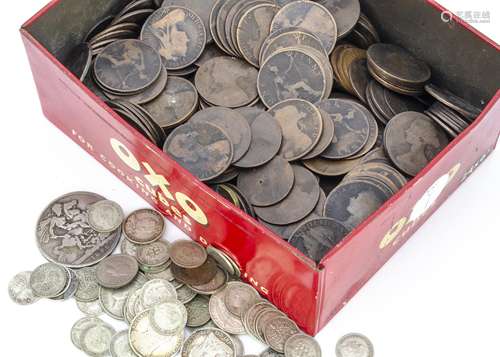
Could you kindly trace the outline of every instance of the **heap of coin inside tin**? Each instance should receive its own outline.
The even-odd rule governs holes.
[[[358,0],[254,0],[167,0],[161,1],[135,0],[118,14],[101,20],[68,59],[68,65],[76,75],[122,117],[182,166],[242,210],[258,220],[317,263],[350,232],[404,186],[408,179],[415,176],[455,137],[465,130],[482,111],[447,90],[431,84],[431,68],[404,48],[382,42],[374,24],[362,13]]]
[[[321,357],[321,349],[314,339],[300,331],[296,324],[269,302],[263,299],[252,286],[239,281],[240,271],[237,265],[223,252],[211,246],[207,249],[194,241],[180,240],[170,243],[164,239],[165,223],[162,215],[153,209],[139,209],[125,217],[119,205],[96,194],[87,192],[75,192],[60,197],[51,203],[42,213],[37,224],[37,243],[42,254],[49,262],[41,265],[34,270],[17,274],[9,284],[9,294],[16,303],[24,305],[32,304],[41,298],[57,300],[75,299],[78,307],[85,316],[74,324],[71,331],[71,340],[76,347],[90,356],[134,357],[168,357],[178,353],[182,356],[220,356],[235,357],[244,355],[244,347],[237,335],[249,334],[270,348],[260,355],[298,357],[306,350],[308,356]],[[120,332],[111,325],[98,317],[104,313],[113,319],[125,322],[129,326]],[[121,253],[114,253],[119,245]]]

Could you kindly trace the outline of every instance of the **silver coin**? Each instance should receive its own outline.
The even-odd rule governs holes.
[[[124,214],[122,208],[116,203],[112,201],[108,200],[103,200],[97,202],[93,204],[88,207],[88,222],[91,227],[98,232],[106,233],[107,232],[112,232],[119,228],[122,223],[124,218]]]
[[[239,337],[235,335],[230,335],[231,339],[233,342],[235,349],[236,357],[243,356],[244,352],[244,347],[243,343]]]
[[[115,334],[111,340],[110,345],[110,351],[111,357],[135,357],[137,356],[130,347],[129,342],[128,330],[124,330]]]
[[[71,339],[74,346],[80,350],[82,349],[81,338],[82,333],[88,328],[100,324],[104,324],[105,322],[98,318],[94,317],[84,317],[76,322],[72,327],[71,332]]]
[[[167,299],[177,299],[177,292],[175,288],[171,283],[166,280],[162,279],[154,279],[149,281],[144,285],[142,289],[141,302],[143,306],[147,309]]]
[[[231,334],[245,334],[246,332],[242,322],[240,318],[232,314],[227,308],[225,304],[225,297],[226,289],[224,289],[211,296],[209,304],[209,309],[210,315],[215,324],[221,329]]]
[[[237,281],[233,281],[228,283],[225,290],[224,302],[228,310],[234,315],[241,318],[246,311],[260,299],[258,292],[251,286],[242,282]]]
[[[194,332],[185,342],[181,353],[181,357],[209,356],[226,357],[236,357],[236,353],[234,343],[229,335],[223,331],[218,329],[201,329]]]
[[[185,304],[192,300],[196,297],[197,293],[190,288],[190,287],[186,285],[179,286],[181,287],[176,288],[177,292],[177,297],[180,302],[184,304]]]
[[[69,277],[68,273],[64,267],[53,263],[46,263],[36,268],[32,273],[30,277],[30,287],[37,296],[48,298],[53,298],[59,296],[64,291],[67,286]]]
[[[104,323],[92,326],[91,326],[82,332],[80,339],[82,349],[87,355],[97,357],[103,357],[108,356],[110,343],[112,338],[116,333],[115,329],[111,326]]]
[[[125,254],[120,254],[118,255],[113,255],[101,261],[97,267],[96,272],[97,280],[102,287],[113,289],[117,289],[128,285],[135,277],[138,273],[139,267],[136,259]]]
[[[360,334],[355,333],[351,333],[342,337],[338,342],[336,346],[336,357],[374,357],[374,350],[373,346],[371,342],[367,337]]]
[[[73,297],[75,294],[79,285],[79,282],[75,273],[72,269],[66,268],[65,268],[68,278],[67,284],[65,288],[63,290],[57,297],[51,299],[58,300],[66,300]]]
[[[292,336],[286,340],[284,350],[285,356],[290,357],[321,357],[321,349],[318,343],[315,339],[310,336],[300,333]]]
[[[139,246],[137,250],[137,260],[140,264],[145,265],[151,267],[157,267],[165,264],[169,261],[170,257],[168,251],[170,245],[166,242],[161,240],[145,245]]]
[[[133,281],[128,285],[119,289],[110,289],[101,287],[99,293],[99,299],[102,307],[106,314],[116,319],[120,320],[124,320],[123,307],[126,302],[129,295],[136,290],[141,288],[145,284],[147,280],[143,274],[139,273]]]
[[[146,276],[149,280],[158,279],[162,279],[166,280],[170,282],[174,285],[174,287],[178,284],[174,283],[175,279],[171,270],[171,266],[168,266],[165,270],[158,272],[146,272]]]
[[[129,255],[133,257],[136,257],[137,253],[137,248],[138,250],[139,245],[136,244],[125,238],[123,238],[121,243],[120,248],[121,253]]]
[[[144,357],[169,357],[175,355],[181,348],[183,340],[184,334],[183,330],[173,335],[162,335],[157,333],[150,324],[149,314],[149,310],[145,310],[145,311],[137,315],[130,326],[129,335],[130,346],[137,356]]]
[[[283,353],[284,351],[285,343],[290,337],[299,332],[299,329],[293,321],[286,317],[275,317],[264,326],[264,338],[268,345],[276,351]]]
[[[35,294],[30,285],[30,278],[32,273],[30,271],[27,271],[16,274],[9,283],[8,289],[10,298],[16,303],[20,305],[29,305],[34,303],[39,300],[39,297]]]
[[[142,293],[142,289],[137,289],[129,294],[126,301],[124,305],[124,317],[126,322],[130,324],[133,320],[137,314],[143,311],[141,307],[136,310],[137,303],[140,299]]]
[[[211,319],[208,306],[209,306],[209,299],[206,297],[201,295],[197,295],[194,299],[187,303],[185,305],[187,312],[187,327],[200,327],[208,323]]]
[[[156,332],[163,335],[168,335],[175,334],[185,328],[187,323],[187,311],[184,305],[180,302],[174,299],[170,299],[157,304],[151,308],[149,317],[151,325]]]
[[[259,356],[260,357],[280,357],[285,356],[284,354],[280,353],[279,353],[275,351],[270,348],[268,348],[268,349],[262,352]]]
[[[75,293],[75,300],[82,302],[91,302],[97,300],[99,296],[99,285],[97,281],[96,270],[96,266],[86,267],[75,271],[79,284],[77,289]]]
[[[88,302],[76,301],[76,302],[78,309],[83,313],[88,316],[96,317],[100,315],[104,312],[99,301],[97,300],[95,301]]]
[[[101,196],[87,192],[76,192],[62,196],[51,203],[42,213],[38,221],[36,233],[38,246],[43,256],[50,261],[72,268],[77,268],[94,265],[112,253],[119,241],[120,235],[120,229],[110,233],[100,233],[96,231],[89,225],[87,210],[90,205],[105,199]]]

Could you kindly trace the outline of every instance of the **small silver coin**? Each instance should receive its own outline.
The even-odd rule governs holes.
[[[310,336],[300,333],[294,335],[287,339],[285,343],[284,352],[285,356],[290,357],[321,357],[321,349],[318,343],[315,339]]]
[[[79,282],[78,287],[75,293],[75,300],[82,302],[91,302],[97,300],[99,295],[99,285],[97,281],[96,270],[96,266],[87,267],[80,269],[74,271]]]
[[[65,268],[68,275],[68,279],[66,287],[63,290],[57,297],[53,298],[55,300],[66,300],[71,298],[74,297],[79,285],[79,282],[75,273],[72,269],[66,268]]]
[[[180,302],[184,304],[186,304],[192,300],[197,296],[197,293],[190,288],[190,287],[186,285],[182,285],[182,286],[176,288],[177,292],[177,297]]]
[[[234,281],[228,283],[225,290],[224,302],[228,310],[234,315],[238,317],[242,317],[245,312],[260,299],[260,297],[256,290],[251,286],[242,282]]]
[[[151,267],[157,267],[165,264],[170,260],[169,251],[169,244],[165,241],[160,240],[147,245],[139,246],[137,250],[137,260],[140,264],[145,265]]]
[[[129,342],[128,330],[124,330],[115,334],[111,340],[110,345],[110,351],[111,357],[135,357],[137,356],[130,347]]]
[[[188,327],[200,327],[208,323],[211,319],[208,306],[209,304],[209,299],[202,295],[197,295],[194,299],[187,303],[185,305],[187,312],[187,323],[186,323]]]
[[[166,280],[162,279],[154,279],[149,281],[144,285],[142,289],[141,302],[143,306],[147,309],[167,299],[177,299],[177,292],[175,288],[171,283]]]
[[[230,336],[222,330],[208,328],[210,329],[201,329],[194,332],[185,342],[181,353],[181,357],[208,356],[231,357],[236,357],[236,352],[234,344]]]
[[[127,300],[128,296],[136,290],[140,289],[147,281],[146,277],[140,272],[133,281],[133,282],[126,286],[119,289],[110,289],[101,287],[99,293],[99,300],[103,309],[105,313],[114,318],[120,320],[124,319],[124,306]]]
[[[155,210],[149,209],[141,209],[133,212],[126,218],[123,224],[123,230],[127,239],[134,243],[139,245],[148,244],[160,239],[164,232],[165,228],[165,222],[163,216]]]
[[[29,305],[34,303],[40,299],[36,296],[30,285],[30,280],[31,274],[30,270],[16,274],[9,283],[8,289],[10,298],[16,303],[20,305]]]
[[[53,263],[46,263],[36,268],[32,273],[30,277],[30,287],[37,296],[48,298],[53,298],[59,296],[67,286],[69,277],[68,278],[68,273],[64,267]]]
[[[82,349],[87,355],[97,357],[103,357],[108,356],[110,343],[112,338],[116,332],[113,327],[107,324],[103,323],[89,327],[82,332],[80,339]]]
[[[170,299],[157,304],[151,308],[149,317],[151,325],[156,332],[163,335],[169,335],[174,334],[184,329],[187,323],[187,311],[184,305],[175,299]]]
[[[137,255],[137,250],[139,246],[139,245],[136,244],[125,238],[123,238],[121,243],[120,248],[121,253],[124,254],[131,255],[129,256],[136,257]]]
[[[372,344],[370,340],[365,336],[356,333],[352,333],[344,336],[339,340],[336,346],[336,357],[374,357],[374,349]]]
[[[84,317],[76,322],[72,327],[71,332],[71,339],[74,346],[80,350],[82,349],[81,338],[82,333],[88,328],[100,324],[104,324],[105,322],[98,318],[94,317]]]
[[[210,315],[215,324],[224,331],[231,334],[245,334],[246,332],[242,322],[240,318],[232,314],[227,308],[225,304],[225,296],[226,290],[224,289],[211,296],[209,304],[209,309]]]
[[[97,300],[95,301],[88,302],[76,301],[76,302],[78,309],[83,313],[88,316],[91,316],[96,317],[104,313],[104,312],[99,301]]]
[[[89,224],[92,228],[98,232],[106,233],[115,231],[116,229],[120,228],[124,218],[124,214],[122,208],[116,203],[112,201],[108,200],[103,200],[97,202],[93,204],[88,207],[88,220]]]
[[[98,281],[100,285],[106,288],[117,289],[128,285],[136,276],[139,269],[137,260],[125,254],[118,255],[113,255],[100,262],[96,270],[97,281]]]

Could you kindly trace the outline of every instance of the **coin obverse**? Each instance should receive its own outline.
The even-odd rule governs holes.
[[[236,357],[236,353],[234,343],[229,335],[223,331],[218,329],[209,328],[207,329],[201,329],[196,331],[190,336],[186,340],[182,349],[181,356],[184,357],[191,357],[205,355],[209,356],[232,357]]]
[[[187,303],[185,305],[187,312],[187,323],[186,323],[188,327],[200,327],[204,325],[210,321],[210,315],[208,307],[209,303],[209,299],[202,295],[197,295],[194,299]]]
[[[340,339],[337,343],[336,348],[336,357],[374,357],[374,349],[372,344],[370,340],[366,337],[360,334],[348,334]]]
[[[88,221],[90,226],[95,230],[102,233],[112,232],[119,228],[122,223],[124,218],[124,214],[122,208],[116,203],[112,201],[107,200],[103,200],[93,204],[88,207]]]
[[[147,245],[139,246],[137,250],[137,260],[140,264],[149,266],[150,267],[155,267],[163,265],[169,261],[170,257],[168,252],[169,250],[169,244],[165,241],[160,240]]]
[[[240,318],[232,314],[227,308],[225,304],[225,297],[226,287],[224,289],[212,295],[210,299],[209,306],[209,310],[212,320],[219,328],[228,333],[234,335],[245,334],[245,328]]]
[[[53,263],[45,263],[34,270],[31,274],[29,283],[30,287],[37,296],[48,298],[54,298],[59,296],[64,290],[68,283],[68,273],[64,267]]]
[[[169,253],[173,263],[180,267],[184,268],[189,269],[197,268],[201,266],[207,261],[208,255],[204,247],[200,244],[190,240],[177,240],[170,245]]]
[[[99,324],[90,327],[83,331],[80,338],[82,349],[87,355],[97,357],[104,357],[108,355],[110,343],[112,338],[116,332],[113,327],[107,324]]]
[[[84,317],[76,322],[71,329],[71,340],[73,344],[77,349],[82,350],[82,344],[81,337],[83,332],[89,328],[101,324],[105,324],[105,322],[100,319],[96,317]]]
[[[27,271],[16,274],[9,283],[8,289],[10,298],[16,303],[20,305],[29,305],[34,303],[40,299],[35,294],[33,290],[30,285],[31,272]]]
[[[127,285],[136,277],[139,268],[138,265],[137,260],[130,256],[125,254],[118,255],[113,255],[100,262],[96,269],[96,274],[97,280],[101,286],[111,289],[118,289]]]
[[[149,209],[141,209],[131,213],[124,221],[123,226],[124,233],[127,239],[136,244],[141,245],[153,243],[161,238],[165,229],[165,222],[163,216],[155,210]]]
[[[256,290],[249,285],[244,283],[238,282],[229,282],[225,290],[224,302],[228,310],[235,316],[240,317],[253,305],[260,299],[260,297]]]
[[[150,321],[151,325],[156,332],[163,335],[168,335],[176,333],[184,329],[187,322],[187,310],[183,304],[176,300],[172,299],[163,301],[152,307],[150,311]]]
[[[162,58],[163,63],[167,70],[179,70],[187,67],[192,64],[201,56],[206,44],[206,30],[202,20],[198,15],[188,8],[177,6],[169,6],[167,7],[162,7],[154,12],[148,19],[144,25],[141,32],[141,40],[158,51]]]

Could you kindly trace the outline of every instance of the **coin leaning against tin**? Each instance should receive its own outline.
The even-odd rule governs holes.
[[[16,274],[9,283],[8,289],[10,298],[16,303],[20,305],[29,305],[34,303],[40,299],[35,294],[33,290],[30,285],[31,272],[27,271]]]

